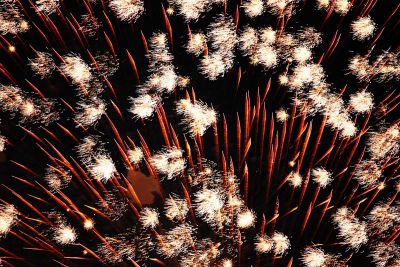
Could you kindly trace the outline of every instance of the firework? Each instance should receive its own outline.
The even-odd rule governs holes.
[[[183,156],[182,151],[176,148],[173,148],[162,151],[156,154],[151,158],[151,162],[157,170],[159,172],[167,176],[167,179],[171,179],[180,174],[184,169],[186,164],[185,159],[181,156]]]
[[[130,21],[128,22],[135,21],[144,11],[143,2],[139,0],[111,0],[109,3],[110,8],[113,10],[118,18],[123,21]]]
[[[3,205],[1,206],[0,207],[0,216],[1,220],[0,227],[0,232],[1,236],[5,236],[10,230],[13,225],[14,224],[15,224],[17,217],[17,212],[13,205]]]
[[[249,0],[244,3],[242,7],[244,8],[246,14],[250,17],[254,17],[259,16],[263,13],[264,9],[264,5],[263,1],[259,0]]]
[[[54,229],[54,237],[55,241],[61,245],[66,245],[72,243],[77,239],[76,230],[70,226],[68,225],[61,225]]]
[[[144,228],[152,228],[156,227],[159,223],[158,212],[154,209],[148,208],[144,208],[146,209],[143,209],[140,216],[140,220]]]
[[[363,40],[367,38],[372,36],[375,30],[375,24],[371,19],[370,17],[362,17],[353,22],[351,26],[352,28],[353,37],[359,40]]]
[[[398,194],[400,190],[399,171],[399,92],[396,85],[400,79],[399,49],[397,45],[399,5],[393,1],[367,0],[363,1],[335,0],[302,1],[296,0],[153,0],[66,1],[52,0],[3,0],[0,5],[0,47],[2,51],[0,67],[0,170],[3,178],[0,192],[0,266],[226,266],[305,266],[312,267],[369,265],[395,267],[400,261],[398,244],[400,216]]]
[[[194,135],[203,135],[207,128],[216,123],[217,119],[216,113],[213,109],[208,107],[200,102],[196,102],[195,104],[189,103],[191,102],[185,99],[180,101],[177,105],[177,110],[178,114],[183,114],[184,118],[182,122],[184,126],[188,126],[190,133]]]

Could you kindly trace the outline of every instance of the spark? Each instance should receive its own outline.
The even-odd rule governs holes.
[[[252,211],[248,210],[246,211],[244,211],[238,214],[237,223],[239,228],[244,229],[245,229],[249,228],[253,226],[255,222],[255,215]]]
[[[49,53],[43,52],[38,52],[36,58],[30,60],[30,65],[33,71],[42,79],[51,75],[52,72],[55,68],[56,67],[54,62]]]
[[[375,30],[375,24],[372,19],[368,16],[364,17],[361,17],[354,21],[351,25],[352,33],[354,38],[358,40],[364,40],[372,36]]]
[[[262,0],[248,0],[244,2],[242,6],[244,8],[245,12],[248,16],[252,18],[255,17],[262,15],[262,14],[264,10],[264,4]]]
[[[171,197],[167,198],[164,204],[165,213],[167,217],[171,220],[183,219],[185,217],[189,210],[186,200],[185,200],[170,196]]]
[[[339,235],[346,243],[349,247],[357,251],[358,249],[368,241],[367,226],[366,222],[360,222],[347,208],[343,207],[338,209],[336,213],[333,215],[333,219],[339,231]]]
[[[364,160],[356,167],[355,178],[356,179],[358,180],[360,184],[366,187],[371,187],[376,186],[378,182],[380,177],[381,177],[382,173],[380,166],[374,161],[368,160]]]
[[[176,6],[179,11],[179,13],[187,20],[185,21],[197,20],[203,12],[207,11],[211,6],[214,3],[221,3],[224,1],[218,0],[213,0],[215,1],[207,0],[172,0],[170,1],[173,6]]]
[[[331,177],[332,177],[331,173],[326,170],[323,168],[316,168],[312,170],[312,172],[313,180],[317,183],[321,185],[322,188],[324,188],[331,183],[332,179]]]
[[[319,267],[326,266],[325,263],[327,259],[326,260],[326,255],[323,250],[316,248],[307,248],[303,253],[303,254],[301,259],[304,265],[308,267]]]
[[[299,173],[295,172],[292,172],[289,174],[288,181],[292,187],[293,186],[295,188],[299,187],[300,186],[301,186],[303,178],[302,177]]]
[[[290,242],[289,238],[285,235],[279,232],[275,232],[272,236],[272,240],[274,243],[274,247],[273,251],[275,255],[282,255],[287,252],[287,251],[290,247]]]
[[[76,230],[72,227],[68,225],[58,225],[54,231],[54,238],[57,243],[61,245],[67,245],[75,242],[77,238]]]
[[[91,219],[87,219],[85,220],[83,225],[85,230],[89,230],[93,229],[94,225],[94,221]]]
[[[38,0],[34,3],[36,3],[37,10],[46,14],[49,15],[55,12],[56,10],[59,6],[60,5],[59,0]]]
[[[255,249],[257,252],[258,253],[262,254],[263,253],[267,253],[271,252],[274,246],[274,244],[273,240],[269,237],[265,235],[263,236],[259,236],[256,238]]]
[[[109,6],[116,15],[121,21],[133,22],[137,20],[141,15],[144,11],[143,1],[139,0],[110,0],[109,5]]]
[[[141,148],[137,147],[136,148],[128,150],[127,153],[128,158],[131,163],[137,164],[142,160],[143,156],[143,152]]]
[[[78,85],[85,86],[87,86],[90,81],[92,80],[93,76],[91,72],[91,68],[78,56],[73,54],[66,56],[63,58],[64,62],[61,66],[61,70],[72,79],[72,81]]]
[[[374,132],[370,133],[370,136],[368,142],[368,148],[371,154],[373,159],[382,159],[386,157],[391,155],[395,155],[399,150],[400,146],[399,142],[400,138],[400,130],[397,124],[392,126],[385,128],[378,132]]]
[[[206,39],[205,35],[199,32],[200,33],[195,33],[191,34],[187,45],[187,52],[195,55],[198,56],[204,51],[206,43]]]
[[[79,109],[79,114],[78,112],[75,118],[78,123],[85,126],[90,126],[96,124],[101,117],[105,114],[106,108],[105,103],[103,102],[99,99],[91,99],[90,103],[86,103],[82,102],[78,103]]]
[[[214,124],[217,120],[217,116],[215,111],[211,108],[201,102],[197,101],[193,105],[188,99],[183,99],[178,102],[177,107],[177,113],[184,115],[182,124],[189,128],[189,131],[193,136],[198,135],[202,136],[209,127]]]
[[[7,233],[11,230],[12,226],[16,223],[17,217],[17,211],[15,207],[12,205],[9,204],[5,205],[0,205],[0,237],[7,235]]]
[[[371,93],[364,91],[362,91],[357,93],[350,96],[350,106],[352,107],[354,111],[360,113],[364,113],[368,112],[372,109],[374,105],[373,100]]]
[[[4,152],[5,151],[5,147],[7,142],[7,138],[4,136],[0,135],[0,152]]]
[[[106,182],[115,174],[116,170],[114,163],[111,158],[107,155],[97,155],[93,164],[91,168],[92,173],[93,172],[95,179],[105,182]]]
[[[157,105],[157,102],[155,98],[150,95],[146,94],[133,98],[131,98],[131,101],[132,105],[129,111],[135,116],[135,117],[144,119],[147,118],[151,117],[154,112]]]
[[[174,147],[173,148],[167,149],[156,154],[152,156],[151,161],[152,165],[155,167],[158,172],[166,176],[167,179],[172,179],[181,173],[184,169],[186,165],[186,162],[184,158],[181,150]]]
[[[280,110],[276,111],[276,117],[278,121],[283,122],[287,120],[289,116],[286,110],[282,109],[278,109]]]
[[[145,208],[141,211],[140,216],[140,221],[144,228],[155,228],[159,223],[159,215],[157,211],[157,210],[150,208]]]

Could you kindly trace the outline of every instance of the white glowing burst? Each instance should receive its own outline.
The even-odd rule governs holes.
[[[72,227],[68,225],[59,225],[54,231],[54,239],[57,243],[61,245],[65,245],[69,244],[74,243],[77,238],[76,230]]]
[[[342,98],[338,95],[328,93],[323,97],[318,98],[320,99],[324,99],[323,109],[324,113],[327,117],[327,124],[331,126],[334,130],[335,129],[341,130],[340,131],[341,136],[346,137],[350,137],[354,136],[357,132],[357,128],[354,123],[351,119],[347,111],[344,107],[344,102]]]
[[[301,186],[303,178],[302,177],[298,172],[291,172],[288,177],[288,181],[290,185],[296,188],[300,186]]]
[[[287,10],[287,7],[296,3],[298,1],[294,0],[267,0],[266,3],[266,4],[270,9],[271,7],[271,12],[276,15],[281,15],[286,8]],[[289,9],[287,14],[290,15],[290,11]]]
[[[83,139],[81,143],[76,147],[76,149],[80,158],[83,162],[87,164],[93,158],[94,154],[104,152],[103,145],[103,143],[99,140],[98,136],[88,136],[84,138]]]
[[[59,0],[38,0],[35,2],[37,10],[46,14],[49,15],[55,12],[59,5]]]
[[[62,189],[66,187],[70,182],[72,178],[72,177],[68,172],[61,168],[49,167],[46,172],[44,178],[49,186],[51,191],[54,191]]]
[[[115,174],[116,170],[114,163],[110,157],[106,155],[100,155],[96,156],[95,161],[92,165],[91,170],[94,175],[95,179],[106,182]]]
[[[335,0],[334,5],[334,10],[338,13],[342,15],[344,15],[350,10],[351,6],[351,2],[348,0]]]
[[[180,14],[188,21],[193,20],[197,20],[203,12],[207,11],[211,6],[212,4],[217,3],[223,3],[223,0],[170,0],[169,2],[174,6],[176,6],[179,11]]]
[[[310,59],[311,59],[312,55],[310,48],[305,46],[299,46],[295,48],[293,54],[293,59],[298,62],[301,63],[303,63]]]
[[[157,102],[156,98],[152,97],[151,95],[145,94],[139,96],[135,98],[131,98],[132,107],[128,110],[137,118],[139,118],[143,119],[151,117],[154,112],[156,107],[157,107]]]
[[[328,9],[330,5],[330,0],[317,0],[316,3],[317,1],[317,5],[318,9]]]
[[[33,103],[29,100],[25,100],[27,101],[22,102],[20,108],[21,115],[23,115],[25,117],[30,117],[35,115],[36,113],[37,115],[37,111],[34,103]]]
[[[169,231],[164,235],[160,237],[161,241],[158,247],[159,252],[163,255],[168,258],[174,257],[182,253],[187,251],[187,249],[193,245],[194,240],[193,234],[194,230],[190,225],[186,224],[182,224],[177,226]]]
[[[63,58],[64,62],[61,66],[61,70],[68,76],[70,77],[75,84],[83,86],[87,86],[90,81],[91,81],[93,77],[91,72],[91,68],[78,56],[74,55],[68,55]]]
[[[354,21],[351,25],[352,33],[354,38],[359,40],[363,40],[368,38],[372,36],[375,30],[375,24],[372,19],[368,16],[364,17],[361,17]]]
[[[290,247],[290,242],[289,238],[285,235],[279,232],[275,232],[272,236],[272,239],[274,243],[274,248],[273,250],[275,255],[281,255],[285,254]]]
[[[110,0],[109,5],[110,7],[119,19],[123,21],[127,21],[129,22],[137,20],[144,11],[144,6],[142,1],[140,0]]]
[[[27,21],[23,19],[22,14],[19,9],[16,1],[6,0],[1,2],[0,9],[0,32],[4,35],[9,34],[7,33],[15,34],[28,31],[30,27]]]
[[[381,168],[375,161],[369,160],[364,160],[357,165],[356,170],[354,175],[357,180],[362,186],[369,187],[373,187],[377,185],[382,174],[382,172]]]
[[[253,53],[258,41],[258,34],[256,30],[257,29],[251,28],[253,27],[246,26],[242,31],[238,39],[240,45],[239,47],[240,49],[244,55],[249,55],[253,54]]]
[[[7,138],[1,135],[0,136],[0,152],[3,152],[5,150],[5,146],[7,142]]]
[[[373,98],[371,93],[364,91],[362,91],[355,94],[350,95],[350,102],[349,100],[350,105],[354,111],[360,113],[364,113],[368,112],[372,109],[374,105]]]
[[[137,147],[133,148],[135,149],[131,149],[127,151],[127,155],[130,162],[136,164],[140,162],[142,160],[143,156],[143,152],[141,148]]]
[[[164,67],[160,69],[158,73],[151,75],[148,80],[149,85],[153,88],[158,88],[158,89],[160,93],[167,92],[169,93],[173,91],[176,87],[178,78],[179,78],[172,67]]]
[[[365,222],[360,222],[348,208],[344,207],[339,208],[333,216],[333,220],[337,227],[339,231],[339,237],[343,239],[350,248],[357,250],[364,244],[368,242],[367,226]]]
[[[255,17],[262,15],[264,11],[264,2],[261,0],[248,0],[244,2],[242,6],[243,7],[246,14],[248,16],[252,18]]]
[[[390,243],[382,242],[377,242],[379,243],[373,245],[370,254],[369,254],[372,258],[372,262],[374,262],[375,266],[380,267],[395,267],[400,266],[400,259],[398,258],[400,251],[400,247],[394,242],[388,242]]]
[[[216,258],[220,253],[219,247],[221,246],[221,243],[218,243],[214,244],[211,240],[207,239],[202,239],[204,240],[199,240],[197,244],[196,245],[196,250],[194,251],[188,251],[188,252],[180,262],[182,267],[206,266],[211,266],[214,264],[212,264]]]
[[[307,248],[303,253],[301,260],[305,266],[310,267],[321,267],[326,266],[325,264],[326,260],[326,256],[323,250],[316,248]]]
[[[196,211],[199,215],[201,217],[208,223],[213,224],[219,225],[222,223],[221,219],[221,210],[224,205],[224,197],[221,193],[216,190],[207,189],[203,189],[195,194],[195,201]]]
[[[222,262],[221,267],[233,267],[233,265],[232,260],[228,259],[224,259]]]
[[[201,60],[200,71],[211,80],[214,80],[222,76],[233,66],[234,50],[235,46],[237,42],[237,38],[234,24],[231,18],[227,17],[220,16],[216,21],[210,24],[209,28],[210,30],[207,35],[207,39],[210,40],[213,51],[211,52]]]
[[[279,122],[283,122],[287,120],[289,116],[286,110],[282,109],[279,109],[279,110],[275,112],[276,116],[276,118]]]
[[[189,130],[192,135],[198,135],[202,136],[209,127],[217,121],[217,117],[216,113],[213,109],[208,107],[201,102],[197,101],[193,104],[190,100],[183,99],[178,102],[177,106],[177,110],[178,114],[183,114],[183,125],[187,126]]]
[[[83,226],[85,230],[89,230],[93,229],[94,225],[94,221],[93,220],[88,218],[88,219],[85,220],[83,224]]]
[[[150,53],[148,56],[150,60],[150,71],[154,73],[158,72],[159,71],[158,67],[172,67],[172,63],[173,57],[170,53],[167,44],[167,38],[166,34],[162,33],[155,33],[157,34],[153,34],[150,40],[150,49],[151,47]]]
[[[17,211],[14,206],[13,206],[9,204],[5,205],[0,205],[0,237],[5,235],[10,231],[12,226],[16,223],[17,217]]]
[[[184,169],[186,165],[186,162],[184,158],[181,150],[175,147],[162,151],[152,156],[150,161],[157,171],[167,177],[167,179],[172,179],[181,173]]]
[[[247,210],[242,212],[237,215],[237,223],[238,227],[242,229],[246,229],[251,227],[254,226],[255,220],[255,214],[251,210]]]
[[[376,233],[380,234],[390,229],[394,226],[400,223],[400,207],[397,205],[391,206],[384,204],[375,205],[367,217],[368,219],[368,225],[370,233],[376,234]]]
[[[276,31],[271,28],[272,27],[268,27],[266,28],[261,28],[259,31],[259,36],[260,42],[265,44],[272,45],[276,40]]]
[[[381,159],[387,156],[396,155],[400,148],[400,131],[399,126],[395,124],[378,132],[371,133],[368,142],[368,148],[370,152],[373,159]]]
[[[104,115],[106,111],[106,107],[104,102],[102,100],[98,99],[92,99],[90,103],[83,103],[85,102],[78,103],[78,108],[80,112],[76,114],[75,120],[81,125],[88,126],[96,124],[100,118]]]
[[[141,211],[140,216],[140,221],[144,228],[155,228],[159,223],[159,215],[157,211],[157,210],[150,208],[145,208]]]
[[[329,185],[332,180],[332,174],[323,168],[321,167],[319,168],[317,168],[313,169],[311,173],[314,181],[317,183],[319,183],[322,188],[324,188],[328,185]]]
[[[264,68],[268,69],[273,67],[277,65],[278,60],[278,56],[276,51],[272,46],[263,44],[261,44],[257,46],[256,51],[252,58],[252,64],[259,64],[263,66]]]
[[[186,215],[189,210],[189,207],[186,201],[186,200],[170,196],[170,197],[166,199],[164,205],[165,213],[166,217],[170,219],[171,220],[180,220],[184,219]]]
[[[351,2],[350,2],[347,0],[317,0],[317,7],[318,9],[327,10],[333,5],[333,10],[337,13],[341,15],[344,15],[350,10],[351,6]]]
[[[279,83],[282,85],[287,85],[289,81],[289,79],[287,75],[285,74],[283,74],[279,76]]]
[[[232,66],[233,62],[233,60],[229,57],[224,59],[224,55],[223,55],[217,53],[213,53],[204,57],[201,61],[200,69],[203,75],[207,76],[210,80],[215,80],[219,77],[224,75],[223,74]]]
[[[199,55],[204,51],[206,43],[206,38],[204,34],[200,33],[194,33],[189,36],[189,40],[187,46],[187,52],[193,54],[197,56]]]
[[[368,58],[363,56],[357,55],[350,59],[349,65],[348,67],[351,73],[356,76],[359,80],[365,80],[368,78],[368,74],[372,74],[370,72],[370,66]]]
[[[266,235],[262,236],[257,236],[255,242],[255,248],[256,252],[262,254],[271,252],[274,246],[274,244],[272,239]]]
[[[315,86],[319,86],[324,80],[325,75],[322,66],[317,64],[307,64],[303,65],[299,65],[294,68],[292,76],[290,78],[290,82],[291,80],[290,86],[296,89],[309,85]]]

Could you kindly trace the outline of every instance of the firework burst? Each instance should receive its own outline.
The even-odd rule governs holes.
[[[363,1],[335,0],[300,1],[296,0],[153,0],[89,0],[79,1],[45,0],[3,0],[0,4],[0,113],[0,171],[3,177],[0,192],[0,266],[297,266],[315,267],[338,266],[363,266],[394,267],[400,264],[400,249],[398,245],[400,216],[398,193],[400,189],[398,156],[400,147],[399,112],[400,94],[397,87],[400,79],[399,32],[400,6],[395,1],[367,0]]]

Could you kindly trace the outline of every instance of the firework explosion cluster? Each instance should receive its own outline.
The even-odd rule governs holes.
[[[395,86],[400,79],[399,47],[388,37],[399,32],[400,5],[377,11],[379,0],[242,0],[181,0],[159,1],[131,0],[86,0],[69,2],[65,0],[0,0],[1,61],[0,108],[2,115],[0,131],[0,151],[11,158],[4,163],[10,177],[3,178],[0,197],[0,266],[37,266],[44,263],[53,266],[299,266],[315,267],[336,266],[367,266],[366,262],[382,267],[400,266],[400,249],[396,242],[400,234],[400,209],[397,197],[400,190],[398,155],[400,147],[400,133],[398,113],[400,94]],[[335,55],[344,52],[344,67],[339,67],[341,79],[334,79]],[[314,25],[302,22],[304,12],[315,15]],[[160,20],[162,27],[143,25],[142,21]],[[153,190],[145,195],[143,186]],[[220,92],[206,94],[207,90]]]

